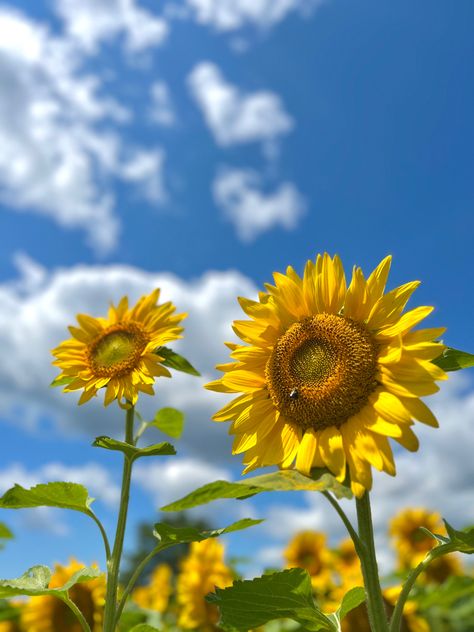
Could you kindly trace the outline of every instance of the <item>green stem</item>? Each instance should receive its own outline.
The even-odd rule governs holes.
[[[127,599],[129,595],[133,589],[139,577],[146,566],[151,559],[161,551],[160,547],[157,547],[145,556],[136,568],[131,577],[127,585],[123,591],[120,601],[116,610],[115,625],[117,625],[119,621],[122,611],[125,605]]]
[[[77,606],[67,595],[66,597],[61,599],[71,610],[75,615],[79,622],[84,632],[91,632],[90,627],[79,608]]]
[[[375,549],[373,528],[369,494],[367,490],[362,497],[356,499],[359,536],[361,545],[359,554],[360,558],[365,587],[369,620],[372,632],[388,632],[388,622],[383,599],[379,578]]]
[[[439,549],[435,549],[429,552],[422,562],[410,572],[404,584],[391,618],[389,632],[399,632],[400,628],[405,604],[410,592],[414,585],[418,577],[427,567],[433,560],[446,553],[442,551],[440,546]]]
[[[122,553],[128,508],[131,478],[132,463],[132,459],[124,455],[121,496],[116,532],[113,549],[108,565],[107,588],[106,593],[104,617],[104,632],[114,632],[115,628],[115,615],[117,604],[117,594],[120,563]],[[132,406],[126,411],[126,421],[125,442],[134,445],[134,440],[133,434],[134,428],[134,407]]]
[[[356,551],[359,552],[360,546],[360,540],[357,533],[351,523],[347,516],[338,502],[329,492],[323,491],[322,493],[331,504],[334,508],[340,517],[346,528],[354,544]]]
[[[91,517],[97,525],[101,533],[104,545],[106,557],[106,561],[109,562],[111,555],[110,547],[107,535],[104,528],[102,524],[98,518],[92,510],[87,511],[87,515]]]

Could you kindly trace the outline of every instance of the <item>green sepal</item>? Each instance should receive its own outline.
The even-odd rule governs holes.
[[[33,596],[49,595],[58,597],[64,599],[67,595],[68,590],[78,583],[86,582],[99,577],[103,574],[97,569],[86,567],[81,569],[72,575],[70,579],[61,587],[48,588],[51,578],[51,571],[47,566],[39,565],[31,568],[20,577],[15,579],[0,580],[0,598],[8,598],[22,595]]]
[[[218,537],[224,534],[249,528],[264,521],[258,520],[246,518],[233,523],[226,527],[214,530],[200,530],[194,527],[177,527],[163,523],[155,523],[153,534],[160,542],[159,547],[164,548],[184,543],[197,542],[211,538]]]
[[[70,376],[58,376],[50,383],[50,387],[55,387],[66,386],[73,382],[75,378],[76,377]]]
[[[295,470],[282,470],[241,480],[236,482],[231,482],[220,480],[207,484],[195,490],[181,499],[161,508],[164,511],[179,511],[205,504],[218,499],[231,498],[244,499],[263,492],[276,491],[330,491],[338,497],[351,497],[350,489],[341,484],[326,470],[322,469],[312,472],[312,477],[307,477]]]
[[[440,356],[436,357],[432,362],[447,372],[473,367],[474,365],[474,354],[447,347]]]
[[[318,609],[313,599],[311,580],[307,571],[299,568],[294,568],[288,570],[267,574],[252,580],[237,581],[231,586],[224,589],[216,588],[215,592],[207,595],[206,600],[219,607],[222,625],[244,632],[263,625],[270,621],[277,619],[290,619],[299,623],[307,630],[312,632],[320,631],[337,632],[340,627]]]
[[[141,448],[132,445],[106,436],[101,436],[96,438],[92,444],[93,447],[97,447],[113,451],[118,451],[124,453],[126,457],[133,461],[141,457],[154,456],[169,456],[177,454],[174,446],[167,442],[156,444]]]
[[[50,482],[43,484],[39,484],[29,489],[26,489],[17,484],[12,488],[6,491],[4,495],[0,498],[0,508],[17,509],[39,507],[43,506],[69,509],[86,513],[90,513],[90,506],[94,499],[89,497],[87,489],[82,485],[76,483],[66,482]]]
[[[164,366],[192,375],[199,377],[201,375],[191,364],[187,359],[165,346],[159,346],[153,352],[163,358],[161,362]]]
[[[155,427],[172,438],[177,439],[181,437],[184,427],[184,414],[180,411],[171,407],[166,407],[157,411],[153,420],[146,423],[150,427]]]

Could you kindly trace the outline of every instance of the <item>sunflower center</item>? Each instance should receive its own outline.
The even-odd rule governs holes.
[[[126,374],[135,369],[148,341],[145,331],[136,323],[120,323],[105,330],[91,345],[88,351],[90,365],[94,375],[101,377],[113,377]]]
[[[349,418],[361,410],[376,386],[377,346],[371,335],[361,324],[343,316],[322,313],[293,324],[278,340],[267,363],[266,376],[269,392],[275,406],[286,417],[302,428],[320,430],[330,426],[340,427]]]

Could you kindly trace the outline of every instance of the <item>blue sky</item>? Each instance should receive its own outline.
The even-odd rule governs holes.
[[[116,458],[88,447],[95,434],[119,432],[113,412],[94,404],[77,410],[74,399],[46,387],[54,375],[48,351],[60,341],[78,311],[102,314],[109,302],[128,292],[133,300],[159,283],[168,298],[190,313],[186,336],[180,347],[203,372],[203,381],[179,377],[157,389],[162,396],[143,404],[146,414],[165,404],[184,408],[189,421],[175,461],[164,460],[161,473],[144,464],[138,472],[128,545],[137,519],[154,518],[150,510],[213,477],[238,477],[240,460],[231,456],[227,431],[208,420],[221,401],[200,387],[226,355],[222,342],[230,337],[229,321],[241,317],[234,297],[253,294],[276,271],[290,263],[299,269],[319,251],[339,252],[348,271],[355,262],[368,271],[387,253],[393,253],[392,286],[419,277],[423,282],[414,301],[437,306],[431,323],[448,326],[447,343],[472,351],[472,284],[474,89],[472,78],[474,5],[467,0],[411,3],[337,0],[190,0],[159,2],[132,0],[3,2],[0,9],[0,308],[2,348],[0,399],[4,449],[0,477],[3,490],[16,481],[27,485],[57,475],[92,484],[106,523],[112,527],[120,468]],[[421,455],[400,455],[398,478],[378,477],[375,487],[377,530],[382,538],[384,517],[404,503],[430,502],[461,524],[474,521],[469,493],[474,477],[468,449],[473,440],[474,392],[471,377],[455,377],[432,403],[442,418],[439,432],[421,430]],[[230,553],[244,556],[250,540],[259,551],[253,568],[278,562],[278,552],[297,527],[328,528],[336,539],[344,534],[320,499],[300,495],[218,505],[205,510],[216,527],[245,514],[268,518],[266,525],[230,540]],[[83,517],[71,518],[59,512],[4,514],[18,537],[3,553],[3,575],[15,575],[34,563],[64,561],[71,553],[87,562],[101,557],[99,545]]]

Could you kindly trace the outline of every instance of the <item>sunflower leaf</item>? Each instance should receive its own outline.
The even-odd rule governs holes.
[[[276,491],[299,491],[303,490],[310,491],[330,491],[339,496],[350,497],[350,490],[340,484],[326,471],[319,472],[314,474],[315,478],[305,476],[295,470],[281,470],[275,472],[245,479],[235,482],[219,480],[200,487],[181,499],[161,508],[164,511],[179,511],[201,505],[218,499],[231,498],[244,499],[263,492]]]
[[[474,367],[474,354],[472,354],[449,347],[444,350],[442,354],[433,360],[432,362],[441,368],[445,371],[454,371],[466,368]]]
[[[158,629],[147,624],[141,623],[128,630],[130,631],[128,632],[160,632]]]
[[[5,524],[0,522],[0,539],[13,539],[13,534],[9,528]]]
[[[25,508],[42,507],[40,506],[63,508],[89,513],[91,505],[94,499],[89,497],[87,489],[82,485],[76,483],[66,482],[51,482],[44,484],[39,484],[29,489],[26,489],[17,484],[12,488],[6,491],[0,499],[0,508],[18,509]]]
[[[91,567],[85,567],[76,572],[62,587],[48,588],[51,577],[51,571],[47,566],[39,565],[31,568],[20,577],[15,579],[0,580],[0,598],[5,598],[23,595],[35,596],[44,595],[50,595],[64,598],[71,587],[78,583],[89,581],[98,577],[102,574],[99,570]]]
[[[339,608],[336,613],[337,618],[340,621],[346,617],[348,613],[357,607],[366,600],[365,591],[363,587],[354,587],[347,592],[344,596],[341,604]]]
[[[175,448],[169,442],[164,442],[140,448],[125,442],[120,441],[106,436],[101,436],[96,438],[92,444],[93,447],[98,447],[109,450],[122,452],[131,460],[147,456],[168,456],[177,454]]]
[[[160,346],[155,349],[154,353],[155,353],[163,358],[162,364],[167,367],[192,375],[197,376],[201,375],[191,364],[187,359],[165,346]]]
[[[148,426],[155,427],[169,436],[178,440],[181,436],[184,428],[184,414],[180,411],[174,408],[166,407],[158,410],[152,422],[148,422]]]
[[[232,532],[245,529],[255,525],[260,524],[263,520],[246,519],[242,519],[226,527],[214,530],[200,530],[194,527],[177,527],[163,523],[155,523],[153,534],[159,541],[159,545],[160,549],[183,543],[197,542]]]
[[[456,546],[455,550],[463,553],[470,554],[474,554],[474,527],[469,528],[461,531],[454,529],[445,519],[444,521],[447,532],[450,539],[450,544]]]
[[[252,580],[237,581],[231,586],[224,589],[218,588],[206,597],[207,601],[219,607],[222,625],[232,627],[239,631],[246,631],[261,626],[270,621],[278,619],[290,619],[299,623],[308,631],[322,631],[337,632],[338,626],[332,620],[321,612],[315,604],[312,595],[311,579],[307,571],[299,568],[294,568],[288,570],[267,574]]]

